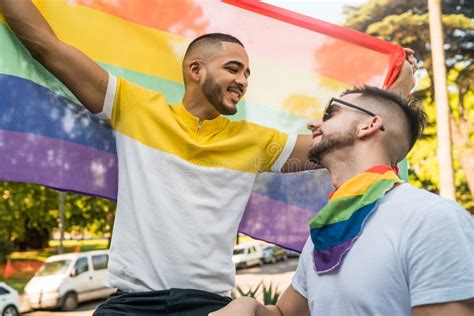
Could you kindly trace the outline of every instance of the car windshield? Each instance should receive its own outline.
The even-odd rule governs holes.
[[[59,274],[65,274],[71,262],[71,260],[57,260],[59,261],[55,261],[47,262],[40,268],[36,274],[38,276],[54,275]]]
[[[233,254],[234,255],[238,255],[243,254],[245,253],[245,249],[234,249]]]

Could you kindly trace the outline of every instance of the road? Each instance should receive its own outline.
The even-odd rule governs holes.
[[[265,265],[261,267],[255,267],[237,270],[236,283],[239,286],[245,291],[250,288],[255,288],[262,280],[267,287],[271,282],[273,286],[277,286],[278,291],[282,292],[290,283],[295,270],[296,270],[297,261],[296,257],[283,262]],[[36,316],[44,316],[48,315],[61,316],[90,316],[98,305],[102,303],[102,300],[100,300],[81,304],[74,312],[50,311],[39,311],[24,313],[21,315]]]

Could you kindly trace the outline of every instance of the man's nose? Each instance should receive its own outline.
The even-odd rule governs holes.
[[[245,90],[247,88],[248,84],[248,80],[244,74],[239,74],[236,79],[235,82],[239,84]]]
[[[318,129],[323,123],[322,119],[318,118],[319,119],[314,119],[309,122],[308,121],[307,127],[309,130],[314,131]]]

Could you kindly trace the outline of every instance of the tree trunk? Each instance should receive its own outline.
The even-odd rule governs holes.
[[[108,239],[107,248],[108,250],[110,247],[113,233],[113,229],[115,218],[115,214],[116,210],[112,211],[110,211],[106,217],[108,223],[110,227],[110,234]]]
[[[443,44],[441,17],[441,9],[440,0],[428,0],[430,30],[430,34],[434,80],[436,109],[438,148],[438,154],[440,178],[440,195],[455,200],[454,175],[451,151],[450,122],[450,116],[446,84],[446,71]]]
[[[42,249],[47,247],[50,236],[49,231],[46,229],[39,230],[29,228],[25,233],[25,239],[17,243],[18,247],[20,251],[25,251],[31,249]]]
[[[461,115],[459,119],[459,124],[457,124],[451,116],[452,138],[453,143],[459,150],[459,157],[461,166],[465,173],[469,190],[474,197],[474,149],[470,141],[468,123]]]

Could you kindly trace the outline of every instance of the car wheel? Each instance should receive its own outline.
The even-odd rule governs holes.
[[[9,305],[3,310],[2,315],[3,316],[17,316],[21,314],[19,313],[15,306],[11,305]]]
[[[3,309],[2,316],[18,316],[19,314],[19,313],[16,307],[12,305],[8,305],[4,310]]]
[[[285,254],[283,257],[283,261],[286,261],[288,258],[289,257]]]
[[[273,264],[277,262],[277,259],[274,257],[271,258],[271,263]]]
[[[62,310],[65,311],[72,311],[76,309],[78,305],[78,301],[77,294],[72,292],[68,293],[67,293],[64,299],[62,306]]]

